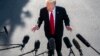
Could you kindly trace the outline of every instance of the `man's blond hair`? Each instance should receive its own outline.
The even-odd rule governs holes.
[[[46,0],[46,4],[48,2],[56,4],[56,0]]]

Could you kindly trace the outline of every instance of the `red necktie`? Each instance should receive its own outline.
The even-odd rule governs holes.
[[[52,12],[51,11],[50,18],[50,28],[51,34],[55,35],[54,34],[55,32],[54,25],[54,17]]]

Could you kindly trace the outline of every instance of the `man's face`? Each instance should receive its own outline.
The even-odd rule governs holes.
[[[47,10],[49,11],[53,11],[54,7],[55,7],[55,3],[47,2],[46,7],[47,5]]]

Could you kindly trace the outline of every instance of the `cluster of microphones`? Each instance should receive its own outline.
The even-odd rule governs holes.
[[[76,34],[76,36],[85,46],[90,47],[99,55],[100,55],[100,52],[98,51],[90,45],[90,43],[80,34]],[[75,56],[75,55],[72,49],[72,45],[68,37],[64,37],[63,39],[65,44],[67,47],[68,48],[70,48],[70,52],[68,56],[70,56],[72,54]],[[79,51],[80,55],[81,56],[83,56],[83,53],[80,45],[76,39],[73,39],[72,41],[77,50]]]
[[[36,40],[34,44],[34,49],[30,51],[20,55],[18,56],[23,56],[27,54],[35,52],[35,56],[39,56],[49,52],[48,50],[43,52],[39,54],[37,54],[38,50],[40,47],[40,41],[38,40]],[[2,49],[0,49],[0,51],[16,48],[21,47],[20,51],[21,49],[22,51],[28,42],[29,40],[30,39],[28,35],[27,35],[25,36],[24,37],[22,41],[22,44],[8,44],[11,45],[18,45],[16,46]],[[94,51],[100,55],[100,52],[99,52],[94,48],[91,46],[89,42],[85,39],[84,38],[81,34],[76,34],[76,37],[84,44],[88,47],[91,47]],[[72,53],[74,56],[75,56],[75,54],[72,48],[72,45],[68,37],[64,37],[63,40],[68,49],[70,49],[69,55],[67,56],[71,56]],[[83,53],[80,45],[76,39],[74,38],[72,41],[72,42],[76,48],[79,52],[80,56],[83,56]],[[54,38],[50,38],[52,39],[49,39],[48,43],[50,50],[54,51],[56,47],[55,43],[55,39]],[[54,52],[53,55],[54,56]]]

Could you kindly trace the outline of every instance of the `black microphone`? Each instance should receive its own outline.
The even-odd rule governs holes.
[[[40,47],[40,41],[38,39],[36,42],[35,40],[34,49],[32,52],[36,51],[35,52],[35,56],[36,56],[37,52]]]
[[[50,50],[54,50],[56,47],[55,43],[55,39],[54,38],[50,38],[48,42]]]
[[[5,33],[8,35],[8,32],[6,26],[4,26]]]
[[[82,49],[81,51],[81,46],[79,44],[77,40],[73,39],[73,41],[72,41],[74,45],[76,48],[76,50],[77,48],[80,54],[80,56],[83,56]]]
[[[96,52],[100,55],[100,51],[99,53],[96,49],[91,46],[89,42],[85,39],[83,37],[81,34],[76,34],[77,38],[81,41],[88,47],[90,47]]]
[[[67,38],[69,37],[64,37],[63,40],[65,44],[67,47],[67,48],[71,48],[72,46],[72,45],[69,39]]]
[[[23,42],[22,47],[21,45],[21,50],[23,50],[23,49],[28,42],[29,40],[29,36],[27,35],[25,36],[24,37],[24,38],[22,42]]]
[[[84,39],[82,35],[78,34],[76,35],[78,39],[82,41],[87,47],[88,47],[92,46],[88,43],[88,41]]]
[[[68,56],[70,56],[72,54],[75,56],[75,55],[72,49],[72,45],[68,37],[64,37],[63,40],[64,42],[68,49],[69,48],[70,48],[70,52]]]
[[[40,48],[40,41],[38,39],[36,42],[35,40],[34,49],[36,49],[36,50]]]
[[[53,55],[54,56],[54,51],[56,47],[55,43],[55,39],[54,38],[50,38],[48,42],[48,52],[52,53],[49,55]]]

